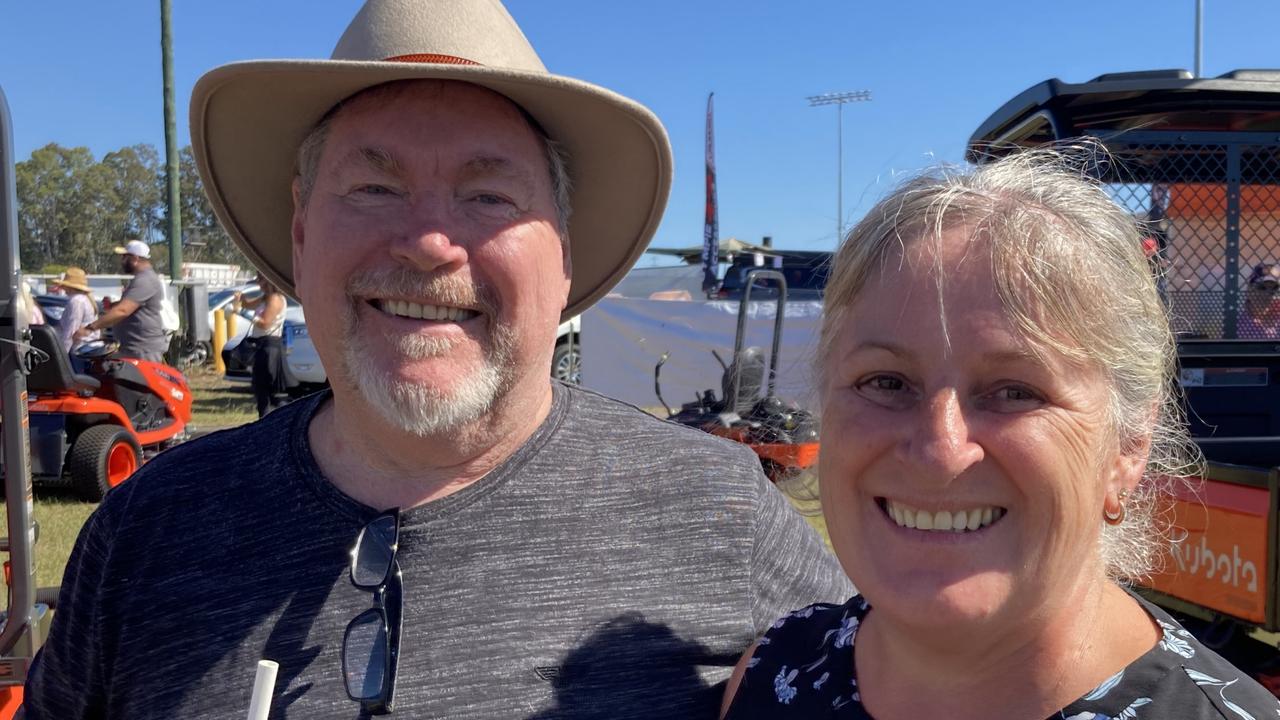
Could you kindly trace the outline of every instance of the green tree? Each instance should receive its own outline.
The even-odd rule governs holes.
[[[70,262],[84,258],[81,247],[92,242],[92,232],[102,224],[97,216],[99,209],[92,201],[93,186],[102,180],[101,175],[90,173],[95,164],[91,151],[84,147],[68,148],[52,143],[34,151],[29,160],[17,163],[15,167],[16,189],[19,206],[19,249],[21,265],[26,268],[41,268],[53,262]]]
[[[112,249],[133,238],[155,241],[167,219],[163,167],[153,145],[139,144],[108,153],[98,163],[86,147],[69,148],[50,144],[33,152],[30,159],[16,164],[20,251],[22,267],[38,270],[53,265],[78,265],[90,272],[118,272],[118,261]],[[184,259],[196,262],[230,263],[248,267],[247,261],[220,226],[205,195],[189,146],[180,151],[180,186],[184,236]],[[168,252],[166,243],[153,244],[152,263],[164,268]]]
[[[104,156],[101,164],[111,171],[114,206],[111,213],[111,221],[115,226],[114,240],[119,244],[132,237],[152,239],[158,226],[161,211],[162,191],[160,175],[162,169],[157,150],[149,144],[139,144],[108,153]]]
[[[188,146],[181,148],[179,166],[182,224],[184,238],[183,257],[187,261],[237,264],[243,267],[249,267],[249,263],[219,223],[207,198],[195,164],[192,148]]]

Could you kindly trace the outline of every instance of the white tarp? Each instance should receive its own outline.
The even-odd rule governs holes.
[[[654,392],[654,368],[664,352],[670,354],[660,373],[663,397],[674,409],[695,399],[695,393],[714,388],[716,398],[722,398],[721,381],[723,370],[710,351],[714,348],[725,362],[731,362],[739,303],[735,301],[666,301],[607,296],[582,315],[581,349],[583,386],[639,406],[651,408],[661,406]],[[785,312],[777,382],[778,396],[811,407],[811,365],[815,354],[821,311],[821,302],[788,302]],[[769,356],[776,303],[772,301],[750,302],[745,346],[758,346]]]

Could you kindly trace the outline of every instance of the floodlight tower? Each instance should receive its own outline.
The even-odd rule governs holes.
[[[847,103],[872,100],[870,90],[863,90],[851,92],[828,93],[807,97],[811,106],[837,105],[837,154],[838,158],[837,171],[837,233],[836,240],[837,244],[843,240],[842,187],[842,172],[843,168],[842,149],[842,106]]]
[[[1203,76],[1202,72],[1203,48],[1203,0],[1196,0],[1195,53],[1194,64],[1195,70],[1194,75],[1198,78]]]

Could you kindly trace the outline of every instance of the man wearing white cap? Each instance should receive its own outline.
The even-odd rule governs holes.
[[[114,337],[119,343],[118,356],[161,362],[169,344],[161,314],[165,287],[150,263],[150,247],[143,241],[135,239],[114,250],[121,258],[122,271],[133,276],[123,292],[121,299],[94,321],[85,326],[90,332],[112,327]]]
[[[214,209],[237,243],[273,283],[304,301],[312,339],[332,379],[332,390],[282,408],[254,424],[165,451],[110,494],[84,529],[69,564],[50,638],[28,677],[29,718],[223,718],[245,713],[258,659],[279,663],[271,718],[351,718],[391,712],[405,718],[715,718],[720,684],[742,650],[783,612],[817,600],[844,600],[851,590],[815,534],[767,481],[749,450],[548,378],[557,325],[603,296],[629,269],[657,228],[670,186],[671,152],[660,121],[639,104],[589,83],[550,74],[497,0],[368,0],[326,61],[259,61],[223,66],[204,76],[193,91],[191,125],[194,153]]]

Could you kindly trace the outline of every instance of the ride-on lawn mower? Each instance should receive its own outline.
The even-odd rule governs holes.
[[[655,391],[671,420],[747,445],[758,455],[766,475],[774,482],[787,478],[812,466],[817,459],[819,446],[816,423],[811,413],[776,396],[775,388],[781,337],[787,299],[786,279],[778,270],[756,269],[748,273],[739,307],[732,360],[728,365],[713,349],[712,353],[723,369],[721,388],[723,399],[717,399],[713,388],[697,394],[695,402],[683,404],[679,412],[674,412],[661,396],[660,371],[670,354],[665,352],[655,367]],[[767,367],[768,379],[765,383],[766,366],[762,350],[757,347],[743,348],[751,292],[758,280],[772,281],[777,286],[776,305],[771,352]]]
[[[32,472],[34,479],[50,484],[69,484],[84,498],[98,502],[109,489],[127,479],[149,456],[184,439],[191,416],[192,395],[182,374],[171,366],[143,360],[111,357],[115,344],[94,343],[76,357],[88,363],[88,374],[75,374],[52,326],[31,325],[30,372],[27,379]]]

